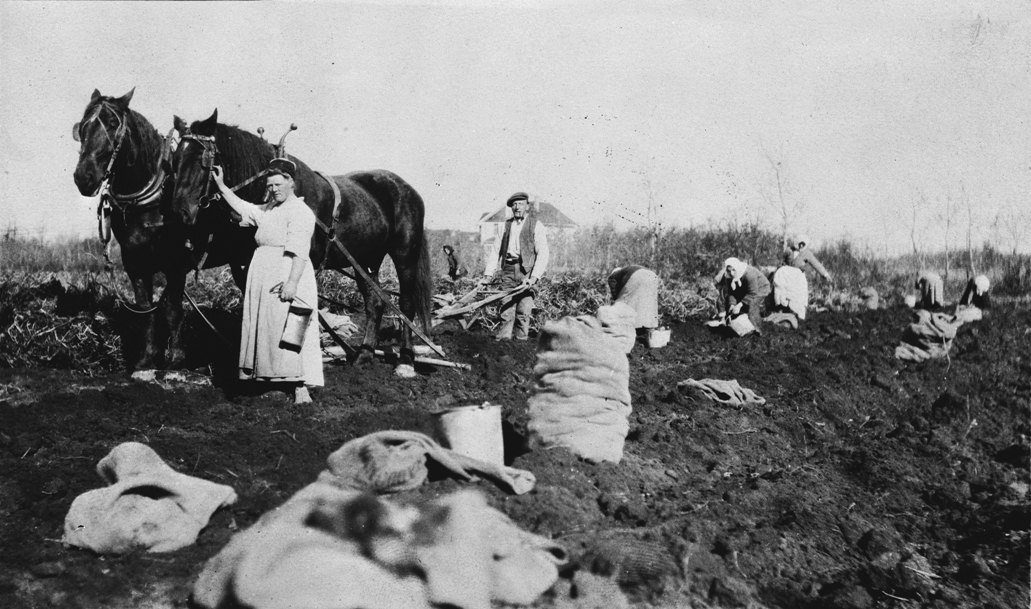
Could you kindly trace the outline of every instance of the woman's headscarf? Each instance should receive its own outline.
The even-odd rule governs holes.
[[[734,276],[731,281],[730,286],[732,291],[740,285],[741,279],[748,267],[747,263],[734,257],[730,257],[724,263],[724,270],[728,267],[732,268],[734,271]]]

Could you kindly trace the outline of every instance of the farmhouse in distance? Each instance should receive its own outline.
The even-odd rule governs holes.
[[[499,240],[504,232],[505,221],[509,218],[511,213],[507,205],[503,203],[500,207],[493,212],[484,213],[478,223],[481,244],[491,244]],[[569,234],[573,233],[579,225],[552,204],[545,201],[539,201],[538,218],[548,229],[550,234],[556,234],[560,233]]]

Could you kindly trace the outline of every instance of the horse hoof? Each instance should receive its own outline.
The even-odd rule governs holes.
[[[394,371],[395,376],[402,378],[413,378],[417,376],[414,366],[409,364],[399,364]]]

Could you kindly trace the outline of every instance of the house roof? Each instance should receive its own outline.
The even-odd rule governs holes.
[[[539,205],[538,218],[544,225],[551,227],[577,227],[577,223],[564,214],[553,205],[547,202],[542,201]],[[498,210],[493,213],[487,213],[482,216],[479,223],[502,223],[507,219],[506,215],[507,205],[502,205]]]

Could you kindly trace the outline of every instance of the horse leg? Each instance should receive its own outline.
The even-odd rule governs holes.
[[[162,297],[163,309],[169,333],[169,343],[167,361],[167,368],[180,368],[187,357],[181,343],[182,331],[182,324],[184,315],[182,302],[185,290],[186,272],[171,272],[166,274],[166,287]]]
[[[157,356],[159,352],[157,344],[157,318],[154,312],[148,312],[143,335],[143,350],[133,366],[135,370],[155,369]],[[146,311],[152,308],[153,284],[153,276],[145,272],[141,274],[131,273],[130,277],[135,297],[135,305],[138,309]]]
[[[379,296],[361,276],[356,274],[357,287],[362,295],[365,304],[366,320],[364,335],[355,365],[362,365],[374,360],[374,351],[378,341],[378,333],[384,310],[385,304]],[[378,284],[378,268],[370,272],[370,277]]]
[[[229,264],[231,273],[235,283],[242,293],[246,293],[246,282],[248,269],[247,265]]]
[[[396,266],[399,282],[399,307],[402,313],[411,321],[417,324],[421,323],[417,302],[414,296],[417,269],[410,267],[404,267]],[[402,343],[398,366],[404,365],[413,366],[414,362],[413,333],[409,325],[405,324],[402,327]]]

